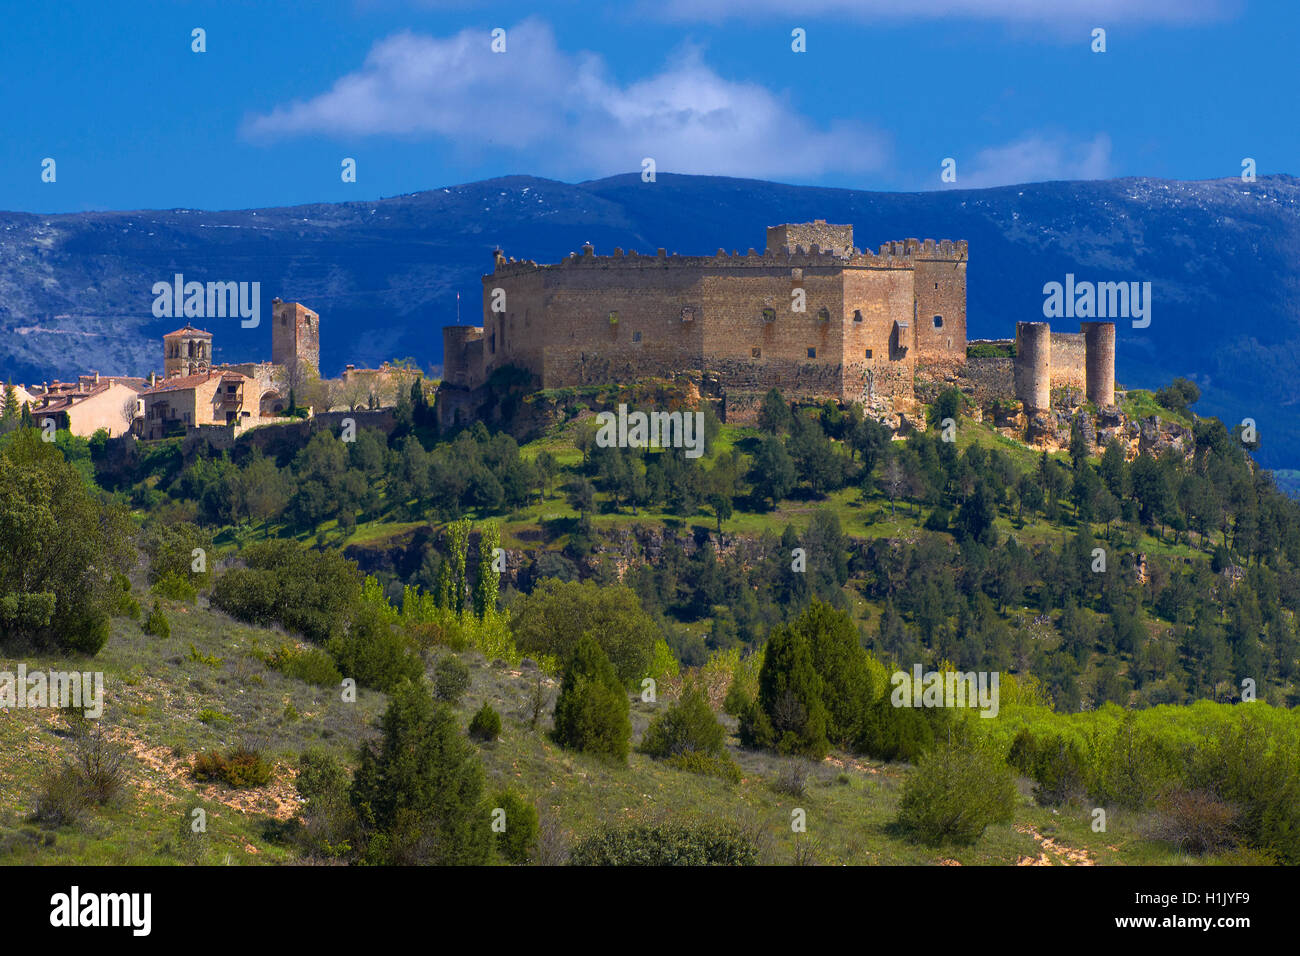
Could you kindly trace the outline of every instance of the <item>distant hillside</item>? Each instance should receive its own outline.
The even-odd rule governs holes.
[[[456,293],[461,293],[461,321],[477,322],[481,306],[481,277],[497,244],[513,256],[555,261],[590,240],[601,253],[614,248],[698,253],[763,246],[766,225],[817,218],[853,223],[859,247],[905,237],[969,239],[969,332],[972,337],[1010,336],[1017,320],[1042,319],[1042,285],[1073,271],[1080,279],[1153,282],[1153,323],[1143,331],[1120,323],[1117,374],[1123,385],[1157,386],[1180,374],[1196,379],[1204,393],[1198,411],[1234,422],[1253,417],[1261,428],[1260,460],[1270,467],[1300,467],[1300,425],[1294,412],[1300,380],[1299,181],[1288,176],[1189,183],[1145,179],[1047,183],[997,189],[900,194],[803,187],[729,178],[663,175],[649,185],[633,174],[574,185],[520,175],[378,201],[225,212],[182,210],[55,215],[0,214],[0,373],[19,382],[69,376],[93,367],[104,373],[140,373],[160,366],[158,337],[179,322],[153,318],[151,285],[181,271],[189,280],[261,281],[265,317],[272,295],[301,300],[323,314],[323,371],[411,354],[426,366],[441,363],[440,326],[456,322]],[[215,334],[218,360],[237,361],[270,354],[270,331],[220,319],[203,321]]]

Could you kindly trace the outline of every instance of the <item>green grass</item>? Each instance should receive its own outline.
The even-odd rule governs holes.
[[[211,610],[172,604],[173,637],[163,642],[146,636],[132,622],[116,621],[111,643],[92,661],[78,663],[105,673],[106,705],[103,724],[111,735],[131,749],[127,787],[120,799],[48,838],[27,821],[43,771],[66,756],[71,746],[61,718],[53,712],[15,711],[0,723],[0,864],[163,865],[182,863],[177,832],[191,805],[204,807],[209,831],[198,862],[251,865],[293,862],[293,850],[269,838],[267,825],[294,812],[290,767],[305,746],[323,747],[354,764],[358,745],[374,737],[385,697],[362,689],[356,704],[344,704],[335,690],[312,687],[268,669],[250,652],[282,641],[278,633],[240,625]],[[525,700],[532,673],[491,664],[471,651],[471,686],[456,708],[462,725],[486,701],[504,717],[500,740],[479,746],[490,789],[508,785],[536,802],[563,844],[571,845],[611,823],[686,817],[737,822],[757,840],[763,863],[787,864],[800,852],[823,864],[1009,865],[1046,856],[1051,863],[1150,864],[1198,863],[1141,837],[1141,819],[1112,812],[1107,834],[1091,832],[1091,807],[1040,808],[1034,804],[1023,781],[1013,824],[992,826],[974,847],[925,847],[893,827],[902,787],[911,768],[837,753],[816,764],[738,748],[731,718],[728,747],[743,771],[739,785],[681,770],[634,752],[626,767],[567,752],[548,740],[549,714],[536,731],[525,722]],[[241,743],[260,747],[277,768],[271,785],[241,791],[197,782],[186,772],[194,754]],[[778,792],[773,782],[794,761],[806,772],[805,792],[797,797]],[[649,704],[633,699],[633,737],[639,737],[667,701]],[[68,666],[60,658],[24,658],[29,669]],[[806,813],[807,834],[793,833],[790,816],[797,807]],[[191,660],[190,644],[203,656],[222,658],[218,669]],[[232,719],[203,721],[212,712]],[[285,718],[289,705],[300,717]]]

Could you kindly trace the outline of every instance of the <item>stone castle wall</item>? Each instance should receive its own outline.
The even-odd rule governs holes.
[[[508,261],[498,253],[495,271],[483,278],[484,326],[444,328],[444,380],[455,388],[476,389],[498,368],[512,366],[528,370],[541,388],[558,388],[685,373],[697,378],[716,376],[729,403],[740,409],[751,395],[776,387],[795,399],[857,401],[910,399],[917,357],[927,351],[960,365],[965,359],[965,243],[908,240],[882,246],[879,254],[851,248],[851,228],[817,223],[770,228],[768,250],[706,256],[645,256],[616,249],[612,256],[596,256],[590,246],[555,265]],[[944,316],[943,326],[924,336],[925,349],[918,348],[918,309],[922,303],[927,313]],[[922,294],[915,285],[919,268],[929,288]],[[795,311],[797,290],[802,292],[804,311]]]
[[[1085,336],[1081,333],[1065,333],[1051,332],[1051,387],[1084,389],[1086,382],[1086,363]]]

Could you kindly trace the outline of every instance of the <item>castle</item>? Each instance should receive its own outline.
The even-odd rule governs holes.
[[[765,250],[707,256],[641,255],[616,248],[612,256],[597,256],[590,244],[555,265],[513,260],[496,250],[493,273],[483,276],[483,326],[444,326],[443,417],[450,423],[472,414],[493,372],[506,367],[522,368],[542,390],[687,374],[720,399],[725,419],[752,420],[763,394],[774,387],[793,400],[860,402],[873,409],[911,409],[920,383],[949,382],[994,398],[1015,396],[1029,414],[1049,410],[1053,388],[1077,387],[1099,406],[1114,401],[1114,324],[1086,322],[1080,335],[1052,333],[1046,323],[1018,323],[1014,367],[967,359],[966,308],[967,242],[906,239],[884,243],[875,253],[853,247],[853,226],[816,222],[769,226]]]

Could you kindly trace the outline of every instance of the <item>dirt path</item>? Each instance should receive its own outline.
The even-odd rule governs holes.
[[[1030,835],[1037,841],[1040,847],[1040,852],[1037,858],[1026,856],[1018,858],[1016,866],[1043,866],[1062,865],[1093,866],[1097,863],[1086,850],[1072,848],[1064,846],[1052,838],[1046,837],[1033,825],[1018,825],[1014,826],[1018,832]]]

